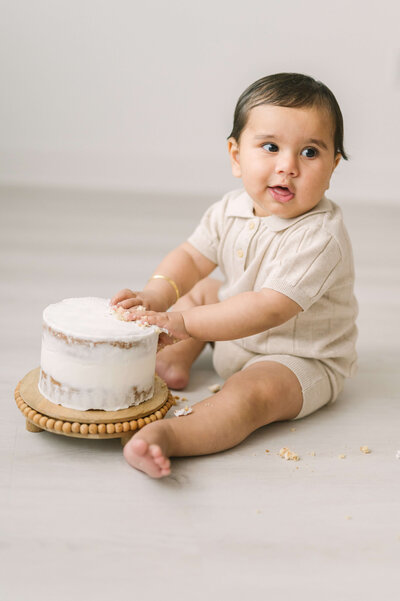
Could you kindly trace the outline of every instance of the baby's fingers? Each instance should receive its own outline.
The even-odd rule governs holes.
[[[130,298],[126,300],[118,302],[118,307],[122,307],[122,308],[127,310],[139,306],[145,306],[144,301],[142,301],[142,299],[135,297],[137,298]]]
[[[120,291],[111,299],[110,303],[112,307],[120,302],[125,300],[136,296],[134,292],[132,290],[128,289],[124,289]]]
[[[158,315],[160,315],[153,311],[149,311],[145,310],[147,311],[133,311],[127,314],[127,320],[130,321],[140,320],[150,324],[151,325],[155,325],[155,321],[149,321],[149,319],[154,317]]]

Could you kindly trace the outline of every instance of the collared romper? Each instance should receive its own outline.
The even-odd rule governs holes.
[[[245,291],[256,291],[267,288],[283,293],[301,306],[303,310],[284,324],[255,335],[232,341],[216,342],[213,356],[214,366],[218,374],[225,379],[234,373],[258,361],[275,361],[285,365],[293,371],[301,384],[303,395],[303,406],[296,419],[312,413],[322,406],[335,400],[342,389],[345,377],[354,375],[357,365],[356,344],[357,330],[355,322],[358,308],[354,293],[354,269],[352,249],[340,208],[325,197],[310,211],[292,219],[284,219],[277,216],[258,217],[253,214],[253,202],[243,188],[229,193],[207,210],[197,228],[187,241],[219,267],[224,280],[219,291],[221,301]]]

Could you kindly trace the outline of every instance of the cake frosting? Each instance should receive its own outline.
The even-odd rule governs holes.
[[[39,390],[42,395],[52,402],[69,408],[81,410],[98,409],[114,411],[142,403],[152,397],[154,388],[155,364],[159,329],[153,326],[144,325],[137,322],[118,320],[111,309],[108,300],[103,298],[87,297],[83,298],[70,298],[46,307],[43,313],[43,325]]]

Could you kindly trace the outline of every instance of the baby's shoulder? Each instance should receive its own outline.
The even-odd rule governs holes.
[[[244,189],[236,189],[226,193],[221,198],[210,205],[205,212],[206,219],[216,221],[221,223],[230,218],[243,217],[252,217],[252,205],[250,200]]]
[[[239,188],[227,192],[222,198],[220,202],[227,216],[238,217],[253,217],[253,205],[251,200],[244,188]]]
[[[280,240],[279,251],[282,256],[293,255],[299,263],[305,257],[314,257],[325,261],[329,260],[347,270],[353,270],[353,252],[350,238],[345,225],[340,207],[331,201],[326,201],[323,206],[324,210],[307,213],[288,228]]]
[[[339,246],[346,245],[349,243],[349,236],[344,221],[342,212],[339,206],[332,201],[325,198],[319,209],[318,205],[315,210],[306,213],[299,218],[288,231],[289,234],[297,236],[307,231],[314,232],[317,237],[335,240]]]

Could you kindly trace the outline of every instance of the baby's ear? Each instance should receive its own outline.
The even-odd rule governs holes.
[[[240,158],[239,153],[239,145],[235,138],[231,137],[228,140],[228,152],[230,157],[232,172],[233,176],[240,178],[241,176]]]
[[[335,157],[334,160],[334,162],[332,172],[332,174],[334,170],[335,170],[339,163],[342,158],[342,157],[341,153],[338,152]]]

